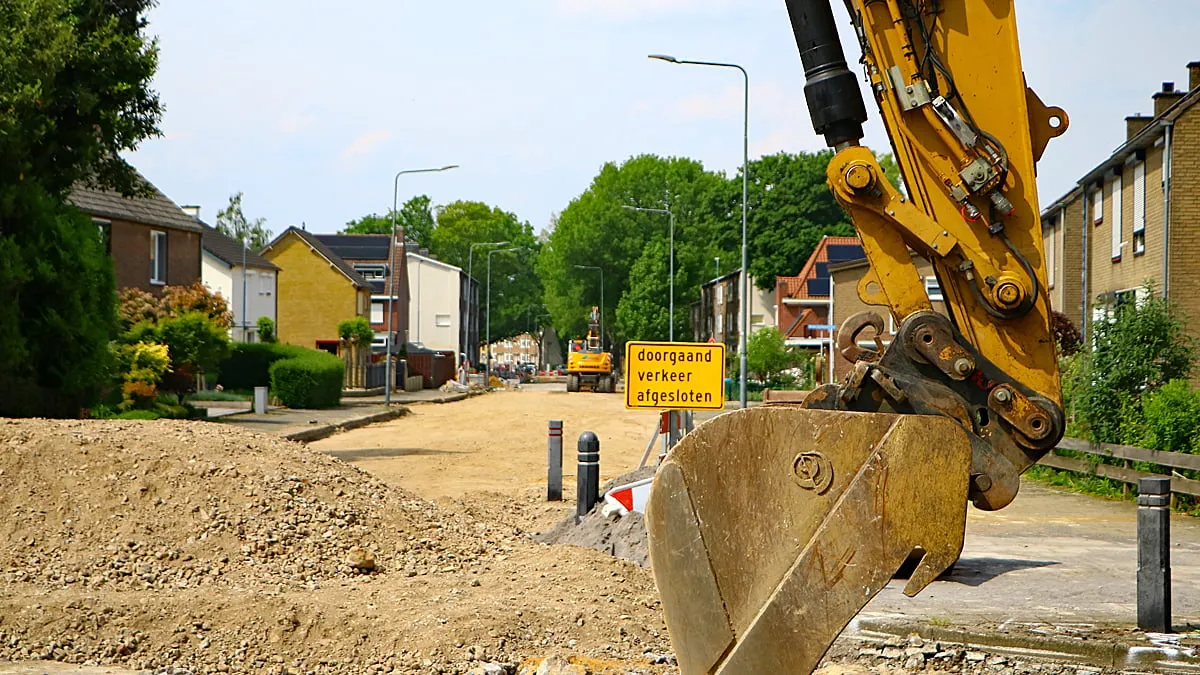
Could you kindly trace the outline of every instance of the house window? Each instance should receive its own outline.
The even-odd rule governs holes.
[[[715,325],[715,334],[723,334],[724,329],[723,322],[724,316],[722,313],[718,313],[715,318],[716,318]]]
[[[1098,225],[1102,223],[1104,219],[1103,204],[1103,185],[1102,183],[1092,192],[1092,215],[1094,224]]]
[[[530,347],[530,339],[526,338],[522,338],[520,341],[520,348],[527,352]]]
[[[1133,193],[1133,254],[1138,255],[1145,253],[1146,200],[1145,179],[1145,162],[1139,162],[1134,166],[1133,173],[1134,188]]]
[[[1057,248],[1058,230],[1056,220],[1052,218],[1046,222],[1046,227],[1044,233],[1044,241],[1048,283],[1049,288],[1053,289],[1055,286],[1055,280],[1057,276]]]
[[[724,285],[718,284],[715,290],[715,303],[719,305],[724,302],[724,295],[723,293],[724,289]]]
[[[435,314],[435,325],[439,327],[451,327],[451,314]]]
[[[930,301],[943,302],[944,300],[944,296],[935,276],[925,277],[925,288]]]
[[[1119,262],[1122,254],[1122,231],[1123,211],[1122,196],[1123,182],[1122,175],[1118,172],[1112,183],[1112,217],[1111,240],[1111,257],[1114,262]]]
[[[751,314],[751,326],[762,326],[764,323],[764,315],[760,314]]]
[[[371,309],[370,322],[373,324],[383,324],[385,321],[385,311],[383,302],[372,302]]]
[[[368,280],[381,280],[386,279],[387,273],[387,266],[382,264],[362,264],[360,265],[354,265],[354,270]]]
[[[93,219],[93,223],[97,224],[101,243],[107,253],[111,255],[112,249],[112,227],[110,221],[98,219]]]
[[[273,291],[273,279],[274,275],[269,272],[262,272],[260,275],[260,284],[259,293],[263,295],[271,295]]]
[[[150,269],[150,283],[157,285],[165,285],[167,281],[167,270],[168,236],[166,232],[152,231],[151,236]]]

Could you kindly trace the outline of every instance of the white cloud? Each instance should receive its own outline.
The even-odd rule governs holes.
[[[342,168],[349,168],[360,160],[372,155],[383,145],[392,139],[393,135],[389,130],[376,130],[359,136],[350,146],[345,149],[341,155]]]

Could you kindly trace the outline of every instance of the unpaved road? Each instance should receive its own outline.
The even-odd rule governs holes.
[[[573,486],[578,434],[593,430],[601,440],[601,477],[603,481],[636,468],[658,420],[658,413],[625,410],[621,394],[566,393],[563,385],[531,385],[515,391],[497,392],[450,404],[414,406],[410,415],[393,421],[343,433],[309,445],[355,464],[376,476],[431,500],[489,491],[514,493],[535,484],[546,484],[548,420],[561,418],[564,428],[564,482]]]

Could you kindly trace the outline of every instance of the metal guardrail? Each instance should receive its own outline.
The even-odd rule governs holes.
[[[1107,478],[1135,485],[1143,478],[1170,477],[1171,492],[1200,498],[1200,481],[1187,478],[1174,471],[1169,475],[1136,470],[1132,468],[1072,457],[1063,457],[1052,452],[1042,458],[1039,464],[1051,468]],[[1159,451],[1117,444],[1096,443],[1078,439],[1065,438],[1060,441],[1056,450],[1068,450],[1098,457],[1122,460],[1126,462],[1143,462],[1173,469],[1200,471],[1200,455]]]

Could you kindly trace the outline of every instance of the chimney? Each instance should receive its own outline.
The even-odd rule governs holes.
[[[1155,117],[1161,116],[1164,112],[1185,95],[1185,92],[1176,91],[1174,82],[1164,82],[1162,85],[1162,90],[1153,96],[1155,108]]]
[[[198,220],[200,217],[201,207],[197,205],[184,205],[179,208],[190,216]]]
[[[1193,61],[1187,65],[1189,73],[1189,91],[1194,90],[1200,85],[1200,61]]]
[[[1131,140],[1147,126],[1151,122],[1153,118],[1139,114],[1125,118],[1127,129],[1127,141]]]

